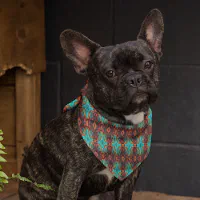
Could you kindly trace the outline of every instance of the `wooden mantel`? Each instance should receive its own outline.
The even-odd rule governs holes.
[[[13,152],[7,157],[8,161],[7,166],[10,171],[6,172],[10,175],[13,168],[8,165],[11,165],[15,162],[16,164],[16,169],[13,173],[19,172],[21,165],[24,146],[29,145],[35,136],[40,130],[40,111],[41,113],[40,102],[41,94],[40,87],[40,74],[45,71],[46,67],[45,58],[45,40],[44,7],[44,0],[0,0],[0,39],[0,91],[2,91],[0,98],[0,104],[2,105],[0,108],[0,127],[4,132],[5,140],[8,144],[8,151]],[[12,119],[14,134],[13,139],[14,137],[15,142],[9,143],[9,135],[13,131],[9,128],[10,120],[9,114],[11,109],[14,114]],[[9,105],[7,98],[11,98],[12,105]],[[7,73],[10,69],[14,70],[14,73]],[[9,74],[13,74],[11,78],[9,78]],[[13,151],[13,145],[15,149]]]
[[[18,66],[24,69],[27,74],[39,73],[45,71],[45,42],[44,19],[44,0],[1,0],[0,3],[0,25],[1,23],[0,32],[0,76],[4,74],[6,70],[14,67]]]

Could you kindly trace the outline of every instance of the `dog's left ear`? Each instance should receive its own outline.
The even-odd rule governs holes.
[[[142,39],[146,41],[154,51],[160,55],[162,55],[162,50],[161,48],[162,44],[162,40],[164,31],[164,25],[162,13],[157,9],[154,9],[150,11],[150,12],[146,17],[142,24],[140,31],[137,38],[140,39]]]
[[[74,31],[70,29],[66,29],[68,30],[63,31],[60,36],[60,40],[61,46],[63,50],[65,55],[73,62],[74,66],[76,72],[80,74],[84,74],[85,75],[87,70],[88,64],[89,63],[91,58],[94,53],[100,46],[100,45],[92,41],[88,38],[82,34],[78,32]]]

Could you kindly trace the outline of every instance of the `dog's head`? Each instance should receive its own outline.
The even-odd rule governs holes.
[[[80,33],[70,30],[63,31],[60,36],[60,42],[65,54],[73,63],[76,71],[81,74],[87,74],[89,81],[89,85],[92,97],[96,105],[103,107],[107,110],[125,115],[134,114],[144,110],[157,99],[159,82],[159,62],[162,55],[162,51],[161,49],[164,27],[162,15],[160,11],[154,8],[146,17],[142,25],[136,41],[132,41],[112,46],[103,47],[89,39]]]

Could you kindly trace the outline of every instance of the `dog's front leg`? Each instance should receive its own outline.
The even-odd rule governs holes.
[[[80,189],[85,176],[85,169],[80,169],[76,168],[69,169],[65,168],[62,177],[62,179],[60,183],[58,191],[57,200],[77,200],[78,198],[79,191]]]
[[[132,195],[133,189],[129,189],[132,187],[130,187],[131,185],[130,180],[128,181],[126,180],[121,186],[116,189],[115,190],[115,200],[130,200],[132,199]]]
[[[136,182],[139,176],[140,172],[140,167],[136,169],[133,173],[134,174],[129,175],[120,186],[115,189],[115,200],[132,200],[132,194],[134,190]]]

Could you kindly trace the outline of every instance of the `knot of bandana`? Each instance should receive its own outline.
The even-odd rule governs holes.
[[[113,175],[120,180],[124,179],[134,171],[147,157],[150,151],[152,134],[152,112],[150,108],[144,118],[144,121],[136,125],[127,125],[115,123],[110,121],[104,117],[92,106],[82,90],[82,95],[64,107],[64,112],[71,109],[78,107],[79,111],[78,118],[78,123],[79,129],[83,139],[94,154]]]

